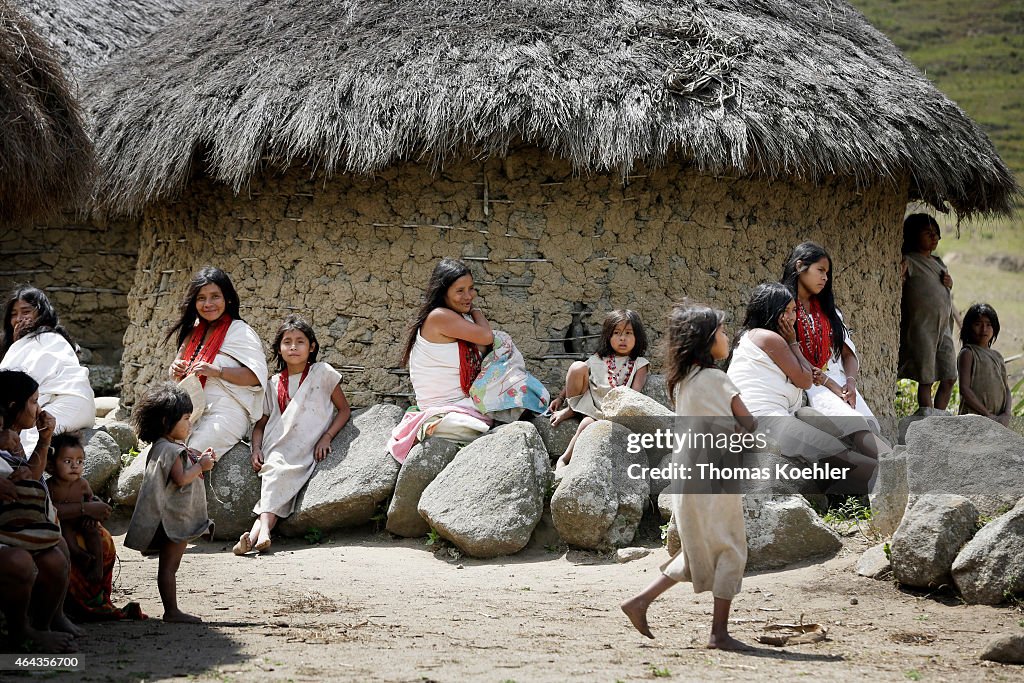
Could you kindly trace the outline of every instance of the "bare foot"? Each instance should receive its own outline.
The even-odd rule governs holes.
[[[653,640],[654,638],[647,621],[647,609],[649,604],[637,597],[635,597],[621,603],[620,607],[629,619],[633,626],[643,635]]]
[[[188,614],[178,610],[164,612],[163,619],[165,622],[176,623],[200,623],[203,621],[200,617]]]
[[[252,549],[252,545],[249,532],[244,532],[240,537],[238,542],[233,546],[232,552],[236,555],[243,555],[247,553]]]
[[[555,427],[565,420],[570,418],[574,415],[574,411],[569,406],[553,413],[550,419],[551,426]]]
[[[261,553],[267,551],[271,546],[271,539],[269,535],[265,536],[261,534],[257,541],[253,546],[253,548],[256,552]]]
[[[709,640],[707,648],[712,649],[716,649],[734,651],[749,651],[754,648],[726,634],[718,636],[712,634]]]
[[[61,632],[69,634],[73,637],[81,637],[85,632],[66,617],[62,610],[58,610],[51,621],[51,631],[56,632]]]
[[[555,471],[559,471],[569,465],[571,456],[567,457],[564,453],[561,457],[559,457],[555,464]]]
[[[23,642],[25,649],[32,652],[49,653],[63,653],[74,652],[74,636],[68,632],[56,631],[41,631],[27,628],[20,638],[14,638],[15,642]]]

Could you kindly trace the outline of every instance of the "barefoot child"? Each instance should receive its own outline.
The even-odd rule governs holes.
[[[112,508],[101,501],[95,500],[90,485],[83,477],[85,454],[81,440],[77,432],[66,432],[53,437],[51,444],[53,455],[47,464],[47,472],[51,475],[47,481],[51,497],[60,517],[62,533],[70,551],[72,563],[84,567],[84,576],[91,583],[99,583],[103,573],[103,539],[98,525],[109,517]],[[79,534],[83,537],[85,548],[81,547],[76,539]]]
[[[641,592],[623,603],[621,607],[636,629],[645,636],[653,638],[647,622],[647,610],[653,600],[680,581],[691,581],[695,592],[712,591],[714,598],[713,618],[708,648],[743,649],[748,647],[728,634],[728,618],[732,599],[740,590],[747,554],[741,495],[735,494],[673,494],[673,516],[681,541],[682,549],[662,567],[662,574]],[[724,329],[723,312],[700,306],[677,305],[671,314],[668,327],[666,366],[669,393],[674,397],[676,415],[684,417],[733,417],[747,431],[752,431],[756,425],[739,396],[739,391],[725,373],[714,367],[714,363],[729,357],[729,341]]]
[[[973,413],[983,415],[1008,426],[1012,413],[1012,396],[1010,391],[1005,363],[1000,353],[991,348],[1001,330],[997,313],[989,304],[973,304],[965,314],[960,336],[963,347],[958,358],[958,367],[961,400],[959,414]]]
[[[152,443],[147,459],[144,479],[124,542],[124,546],[146,553],[159,552],[158,586],[164,609],[163,621],[194,623],[201,622],[200,618],[183,612],[178,608],[176,593],[176,573],[189,540],[213,534],[213,523],[208,517],[205,491],[202,475],[214,467],[213,449],[209,448],[201,454],[188,450],[184,444],[190,433],[191,400],[184,390],[170,383],[154,387],[146,392],[133,411],[132,420],[140,439]]]
[[[575,434],[556,464],[556,469],[560,469],[570,462],[576,441],[582,432],[601,417],[601,401],[613,387],[626,386],[638,391],[642,390],[647,380],[649,361],[643,357],[647,347],[647,336],[638,314],[631,310],[618,309],[608,314],[603,322],[601,338],[596,352],[586,362],[576,361],[570,367],[567,374],[565,389],[551,404],[552,415],[551,422],[553,427],[577,413],[584,415]],[[559,409],[563,401],[568,403],[567,407]]]
[[[935,218],[919,212],[908,217],[904,220],[901,270],[903,280],[899,356],[897,378],[918,381],[918,407],[933,407],[945,411],[950,399],[957,372],[952,331],[952,279],[945,264],[934,252],[942,235]],[[939,383],[933,402],[932,387],[935,382]]]
[[[271,546],[271,531],[279,519],[292,514],[296,497],[312,475],[316,465],[331,452],[331,442],[350,417],[350,406],[340,385],[341,375],[326,362],[317,362],[319,347],[314,331],[308,323],[295,316],[289,316],[279,328],[272,345],[279,373],[271,378],[264,402],[264,415],[255,425],[252,436],[252,466],[261,477],[261,500],[252,510],[258,516],[250,531],[242,534],[232,551],[239,556],[253,550],[263,552]]]

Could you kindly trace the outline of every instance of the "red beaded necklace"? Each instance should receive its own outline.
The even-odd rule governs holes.
[[[801,349],[808,361],[814,366],[824,370],[832,356],[831,333],[831,323],[824,314],[816,299],[811,298],[808,312],[798,298],[796,303],[797,313],[797,331]]]
[[[614,356],[605,357],[605,362],[608,372],[608,379],[610,387],[614,388],[619,385],[618,377],[619,373],[616,365]],[[630,358],[624,367],[624,382],[628,382],[633,370],[635,360]]]
[[[289,373],[287,367],[280,372],[277,396],[280,412],[283,414],[290,401],[289,388],[288,390],[289,380]],[[308,375],[311,365],[308,361],[299,380],[299,388]]]

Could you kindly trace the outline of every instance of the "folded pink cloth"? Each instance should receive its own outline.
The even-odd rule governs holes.
[[[420,427],[424,421],[437,417],[441,417],[448,413],[455,412],[461,413],[480,420],[488,424],[493,424],[492,419],[474,409],[455,405],[449,406],[438,406],[419,411],[407,411],[400,422],[393,430],[387,446],[388,451],[399,463],[403,463],[409,453],[418,440],[418,435]]]

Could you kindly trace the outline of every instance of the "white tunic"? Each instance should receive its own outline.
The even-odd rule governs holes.
[[[54,417],[57,423],[55,433],[92,427],[95,419],[94,393],[90,385],[88,369],[80,365],[78,358],[73,347],[63,336],[55,332],[46,332],[39,335],[24,337],[13,344],[0,363],[0,369],[23,370],[39,383],[39,405]],[[38,431],[34,428],[21,431],[22,444],[27,454],[31,454],[38,439]]]
[[[409,359],[409,373],[415,394],[416,404],[420,409],[443,406],[455,405],[466,399],[467,395],[461,388],[459,346],[458,342],[436,343],[425,340],[418,331]]]
[[[749,333],[744,333],[734,351],[728,371],[729,376],[742,394],[744,403],[752,415],[757,416],[777,415],[782,416],[793,415],[801,406],[803,399],[803,390],[792,383],[784,372],[766,352],[755,344],[749,337]]]

